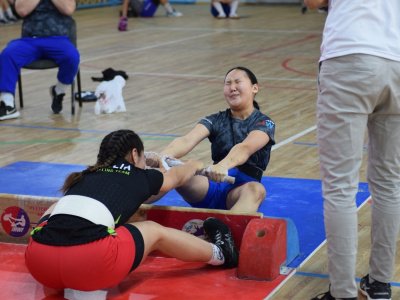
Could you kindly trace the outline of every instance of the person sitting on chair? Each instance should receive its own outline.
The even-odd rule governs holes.
[[[52,100],[51,109],[56,114],[60,113],[62,109],[62,103],[66,87],[72,83],[78,71],[80,56],[78,50],[71,41],[72,29],[75,25],[72,15],[76,8],[76,4],[75,0],[33,0],[29,1],[15,0],[15,6],[16,12],[23,18],[22,31],[22,37],[11,41],[7,45],[0,55],[0,120],[10,119],[19,117],[20,113],[16,110],[14,97],[15,93],[16,85],[21,68],[37,60],[44,59],[53,60],[59,67],[57,78],[58,82],[50,88],[50,93]]]
[[[239,0],[212,0],[211,3],[211,14],[215,17],[219,19],[229,18],[233,19],[237,19],[241,18],[237,15],[237,9],[239,4]]]
[[[168,0],[123,0],[122,4],[122,8],[120,20],[118,26],[118,31],[126,31],[128,23],[128,16],[139,17],[153,17],[156,12],[158,8],[159,4],[163,5],[165,10],[168,17],[181,17],[183,14],[180,12],[175,10],[171,5]]]

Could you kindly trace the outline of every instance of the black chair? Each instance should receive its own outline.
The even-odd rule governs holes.
[[[79,107],[82,107],[81,90],[81,79],[80,72],[79,67],[76,78],[71,85],[71,114],[74,115],[75,113],[75,81],[77,81],[78,90],[77,97],[76,97],[79,103]],[[46,59],[42,59],[33,62],[23,67],[24,69],[37,70],[42,70],[49,69],[58,68],[58,66],[54,61]],[[18,88],[20,104],[20,108],[24,107],[23,99],[22,82],[21,73],[18,76]],[[76,46],[77,45],[76,24],[74,20],[74,22],[71,31],[70,39],[72,43]]]

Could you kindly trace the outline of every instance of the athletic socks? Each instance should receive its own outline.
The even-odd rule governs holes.
[[[221,3],[219,2],[213,2],[212,4],[215,9],[217,10],[218,14],[218,18],[222,18],[226,17],[226,15],[223,8]]]
[[[67,89],[68,85],[66,85],[58,81],[56,85],[55,86],[55,91],[57,95],[64,94],[65,94],[65,90]]]
[[[224,256],[220,248],[214,244],[210,244],[212,245],[213,254],[212,252],[212,257],[208,263],[209,264],[217,266],[220,265],[224,264],[225,260]]]
[[[239,0],[233,0],[230,5],[230,15],[228,16],[233,17],[237,17],[237,9],[239,4]]]
[[[0,95],[0,100],[4,102],[6,106],[14,107],[15,106],[14,102],[14,98],[13,94],[6,92],[1,92]]]
[[[175,11],[174,10],[168,1],[167,3],[166,3],[163,5],[167,13],[171,14]]]

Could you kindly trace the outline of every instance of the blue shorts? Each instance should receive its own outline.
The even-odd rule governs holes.
[[[152,1],[154,0],[145,0],[143,3],[142,9],[140,15],[142,17],[153,17],[158,7],[158,4],[156,4]]]
[[[203,208],[222,209],[227,210],[226,202],[228,193],[233,189],[242,185],[248,182],[258,182],[256,179],[240,171],[236,168],[228,170],[228,175],[235,177],[235,183],[233,184],[228,183],[224,182],[218,183],[213,181],[209,181],[209,187],[207,193],[205,197],[202,201],[189,204],[193,207],[199,208]]]

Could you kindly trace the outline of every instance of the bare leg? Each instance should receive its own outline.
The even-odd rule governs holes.
[[[128,19],[127,17],[129,4],[129,0],[123,0],[122,7],[121,16],[118,25],[118,30],[121,31],[127,31],[128,23]]]
[[[261,183],[255,182],[249,182],[232,190],[228,195],[227,200],[227,205],[228,209],[238,212],[257,212],[260,205],[266,196],[266,191],[264,187]]]
[[[157,250],[171,257],[173,257],[183,261],[194,262],[208,262],[211,260],[213,252],[212,248],[212,244],[190,234],[176,229],[165,227],[153,221],[145,221],[141,222],[131,223],[137,227],[142,234],[145,246],[144,254],[144,258],[151,252]]]
[[[121,16],[126,18],[127,16],[128,8],[129,4],[129,0],[123,0],[122,7],[122,11]]]

